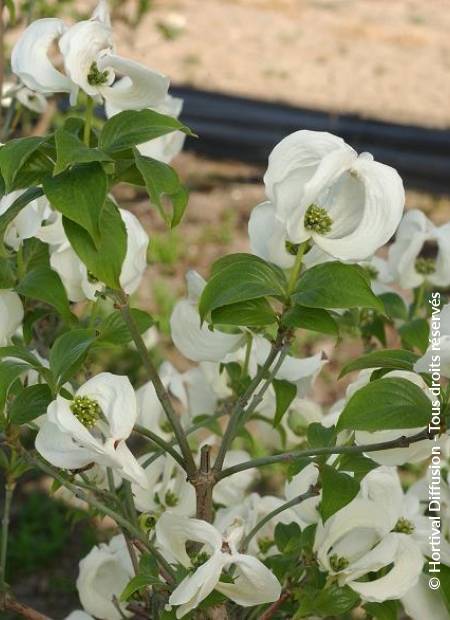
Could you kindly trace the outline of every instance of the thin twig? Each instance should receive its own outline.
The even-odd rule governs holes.
[[[13,612],[20,615],[28,620],[52,620],[49,616],[44,615],[29,606],[22,603],[18,601],[14,598],[10,596],[7,596],[5,602],[5,610]]]
[[[185,463],[181,455],[175,450],[173,448],[171,444],[167,442],[158,435],[152,431],[136,423],[133,430],[137,433],[147,438],[159,447],[162,448],[162,454],[169,453],[182,468],[186,469]]]
[[[373,452],[395,448],[405,448],[412,444],[422,440],[431,438],[428,427],[420,432],[410,437],[402,436],[393,440],[370,444],[362,445],[342,446],[324,447],[295,451],[263,457],[240,463],[225,469],[217,475],[217,479],[220,480],[236,473],[252,468],[262,467],[268,465],[272,465],[277,463],[294,462],[299,459],[303,458],[327,455],[340,454],[357,454],[369,452]]]
[[[292,593],[288,591],[284,591],[281,595],[278,600],[271,604],[269,608],[267,608],[265,612],[260,616],[260,620],[270,620],[275,614],[278,610],[292,595]]]
[[[156,393],[170,423],[184,459],[185,467],[189,477],[195,475],[196,467],[192,453],[188,443],[186,435],[178,416],[173,407],[168,393],[159,376],[158,372],[153,363],[138,328],[130,311],[127,294],[119,291],[116,295],[118,306],[127,325],[138,352],[142,360],[148,375],[154,386]]]
[[[2,522],[1,549],[0,556],[0,592],[6,592],[7,587],[6,584],[6,572],[7,552],[9,531],[10,515],[12,503],[12,499],[15,487],[15,482],[7,479],[5,485],[5,498]]]
[[[311,487],[308,491],[286,502],[269,513],[262,518],[243,539],[241,545],[241,552],[245,552],[251,540],[258,532],[261,529],[272,519],[279,514],[297,505],[310,498],[318,495],[319,493],[318,489]]]

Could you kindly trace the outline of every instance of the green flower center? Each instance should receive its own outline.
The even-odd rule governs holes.
[[[268,537],[262,537],[257,540],[257,542],[259,549],[261,553],[266,554],[274,544],[274,540]]]
[[[304,225],[305,229],[322,235],[330,233],[333,221],[324,208],[319,207],[312,203],[307,209],[304,218]]]
[[[415,529],[415,527],[413,523],[409,520],[403,517],[400,517],[397,522],[393,530],[394,532],[407,534],[409,535],[413,533]]]
[[[103,71],[100,71],[96,62],[93,62],[90,68],[87,78],[89,85],[94,86],[99,86],[103,85],[107,83],[109,78],[109,73],[107,70]]]
[[[415,264],[415,268],[416,272],[422,275],[430,275],[435,273],[436,267],[436,261],[432,258],[427,258],[421,257],[416,259]]]
[[[95,426],[96,423],[102,414],[101,409],[97,401],[86,396],[76,396],[73,401],[70,407],[74,415],[85,427],[89,429]]]
[[[177,495],[173,492],[169,490],[169,491],[166,492],[165,499],[165,505],[168,507],[173,507],[177,505],[178,503],[178,499]]]
[[[335,554],[331,556],[330,557],[330,565],[334,572],[339,572],[343,570],[349,566],[349,560],[344,557],[340,557],[336,554]]]
[[[190,570],[194,570],[198,568],[202,565],[208,560],[210,556],[205,552],[201,552],[194,556],[195,557],[191,560],[192,564],[192,569]]]

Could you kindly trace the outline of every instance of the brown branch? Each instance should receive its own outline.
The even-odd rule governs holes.
[[[270,620],[284,603],[287,600],[291,597],[291,593],[287,591],[282,593],[279,599],[272,604],[262,615],[259,620]]]
[[[44,615],[39,612],[31,607],[18,601],[14,598],[8,595],[7,594],[4,604],[4,610],[14,612],[29,620],[53,620],[48,616]]]

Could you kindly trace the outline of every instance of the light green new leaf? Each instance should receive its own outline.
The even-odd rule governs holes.
[[[142,156],[135,150],[135,159],[136,165],[144,180],[147,191],[151,201],[158,209],[164,220],[173,228],[178,225],[181,220],[187,205],[188,199],[188,190],[182,185],[176,172],[168,165],[151,158]],[[169,200],[172,206],[172,215],[167,214],[164,207],[164,199]]]
[[[127,236],[126,229],[118,209],[111,201],[107,200],[101,212],[99,220],[100,235],[97,247],[86,230],[69,219],[63,218],[64,230],[74,250],[85,265],[90,275],[99,281],[114,289],[120,288],[120,275],[127,248]]]
[[[382,378],[368,384],[356,391],[346,405],[337,423],[337,430],[349,429],[373,432],[379,430],[416,428],[428,426],[431,415],[431,402],[422,389],[412,382],[402,378]]]
[[[120,150],[140,144],[178,130],[189,135],[194,135],[188,128],[175,118],[161,114],[152,110],[146,110],[136,111],[128,110],[123,111],[109,119],[104,125],[99,140],[99,147],[111,151]]]
[[[114,311],[105,318],[103,322],[99,325],[98,330],[99,334],[96,343],[98,345],[124,345],[131,341],[132,337],[120,311]],[[148,330],[154,324],[154,320],[147,312],[137,309],[131,309],[131,314],[141,334]]]
[[[384,314],[384,306],[380,299],[374,295],[370,287],[367,275],[361,267],[354,265],[348,265],[337,262],[328,262],[314,266],[303,273],[293,296],[294,301],[301,305],[316,308],[332,309],[337,308],[352,308],[357,307],[372,308]]]
[[[89,165],[83,165],[77,166],[56,176],[45,179],[43,184],[45,193],[52,206],[65,217],[81,227],[88,232],[94,243],[98,246],[100,242],[100,218],[105,202],[108,188],[107,177],[100,164],[95,162]]]

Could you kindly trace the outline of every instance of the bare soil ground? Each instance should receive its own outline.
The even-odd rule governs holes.
[[[154,0],[151,9],[137,28],[131,30],[121,25],[117,32],[120,50],[167,73],[174,82],[192,84],[198,87],[252,96],[338,112],[350,112],[402,122],[442,127],[450,126],[450,0],[296,0]]]

